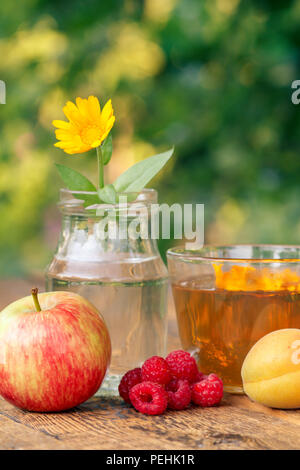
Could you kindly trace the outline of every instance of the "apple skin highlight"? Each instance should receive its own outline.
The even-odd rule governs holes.
[[[274,331],[261,338],[251,349],[245,359],[241,370],[244,392],[254,401],[273,408],[291,409],[300,408],[300,330],[291,328]]]
[[[46,412],[60,411],[72,408],[87,400],[97,391],[102,382],[108,367],[111,355],[111,343],[107,328],[102,317],[94,306],[78,294],[60,291],[39,294],[38,298],[42,311],[36,311],[32,296],[25,297],[7,306],[0,314],[0,393],[2,397],[17,407],[31,411]]]

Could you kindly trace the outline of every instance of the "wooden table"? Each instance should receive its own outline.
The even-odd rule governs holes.
[[[45,414],[24,412],[0,399],[0,449],[106,449],[110,450],[153,449],[165,450],[184,449],[300,449],[300,411],[273,410],[251,402],[244,396],[225,395],[221,406],[203,409],[195,407],[179,412],[168,411],[162,416],[151,417],[140,414],[117,398],[94,398],[74,410],[62,413]],[[22,281],[1,281],[0,286],[0,309],[13,300],[29,293],[32,282]],[[176,328],[176,322],[171,314],[169,349],[179,346]]]

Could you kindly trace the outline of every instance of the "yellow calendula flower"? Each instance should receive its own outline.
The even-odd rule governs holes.
[[[83,153],[93,148],[99,147],[108,135],[115,121],[111,100],[107,102],[101,111],[100,105],[98,99],[94,96],[89,96],[88,99],[76,98],[76,105],[69,100],[63,110],[65,115],[70,122],[59,120],[53,120],[53,125],[57,128],[55,132],[58,142],[53,145],[62,149],[69,154]]]

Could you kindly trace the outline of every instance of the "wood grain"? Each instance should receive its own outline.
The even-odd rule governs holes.
[[[259,405],[254,405],[245,397],[226,395],[221,406],[203,409],[195,407],[179,412],[168,411],[163,416],[151,417],[140,414],[117,398],[108,399],[102,398],[94,398],[70,412],[48,414],[32,413],[19,410],[0,399],[0,423],[1,427],[0,448],[5,449],[9,448],[70,449],[157,449],[161,450],[184,449],[298,449],[300,445],[300,412],[294,411],[270,410]]]
[[[97,449],[120,450],[133,449],[166,450],[197,449],[201,450],[214,449],[300,449],[300,410],[291,410],[287,411],[270,409],[252,402],[247,397],[226,394],[220,406],[202,409],[196,406],[181,412],[168,411],[162,416],[151,417],[140,414],[117,398],[93,398],[76,409],[67,412],[46,414],[25,412],[14,407],[0,398],[0,449]],[[16,298],[28,294],[33,282],[17,281],[0,282],[0,309]],[[176,323],[171,302],[170,305],[169,350],[179,346]]]

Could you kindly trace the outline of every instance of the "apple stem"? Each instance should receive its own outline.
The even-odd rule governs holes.
[[[35,307],[37,312],[39,312],[41,311],[41,307],[38,299],[38,288],[32,288],[31,292],[33,299]]]

